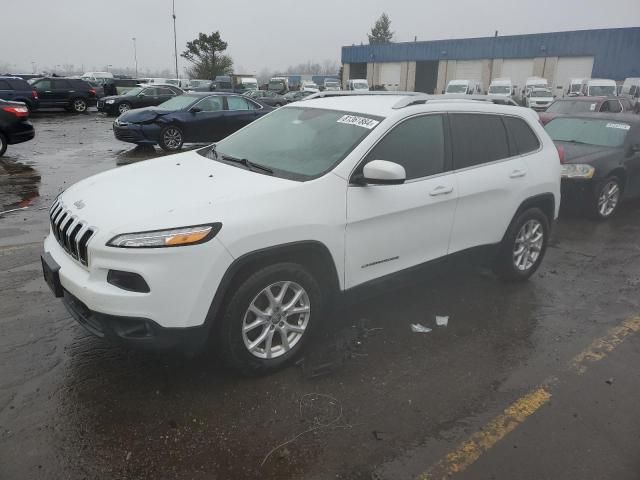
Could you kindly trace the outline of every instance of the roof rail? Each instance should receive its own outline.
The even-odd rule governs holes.
[[[366,91],[362,92],[354,91],[324,91],[315,93],[305,98],[307,100],[318,98],[322,98],[346,96],[386,96],[384,95],[393,96],[419,96],[424,94],[417,92],[391,91],[383,91],[375,90],[373,91]]]

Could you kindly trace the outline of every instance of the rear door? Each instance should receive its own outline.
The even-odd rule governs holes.
[[[255,120],[260,114],[260,109],[259,105],[242,96],[232,95],[228,95],[226,99],[225,126],[225,136],[231,134]]]
[[[347,189],[347,208],[345,282],[347,288],[445,256],[447,252],[457,197],[455,178],[451,171],[446,139],[446,127],[445,116],[440,114],[414,116],[406,119],[392,128],[365,157],[353,174],[361,173],[365,164],[374,160],[388,160],[402,165],[406,172],[406,182],[399,185],[349,185]]]
[[[194,142],[214,142],[226,137],[224,125],[225,121],[224,102],[224,97],[219,95],[215,95],[202,99],[193,106],[201,110],[195,113],[189,112],[185,125],[185,134],[187,139],[192,136]]]
[[[157,87],[146,87],[138,96],[138,102],[135,103],[139,104],[133,108],[147,107],[158,105],[158,96]]]
[[[48,79],[42,79],[33,84],[33,88],[37,91],[40,102],[40,106],[51,106],[55,105],[55,95],[53,89],[52,80]]]
[[[69,81],[65,79],[52,79],[52,98],[55,104],[60,105],[66,105],[69,103],[71,95],[76,92]]]
[[[516,147],[510,148],[505,126],[500,115],[476,113],[450,113],[449,118],[451,130],[453,166],[458,187],[458,203],[451,236],[450,253],[461,251],[474,247],[496,244],[500,242],[521,201],[528,184],[527,176],[528,172],[526,163],[517,151],[510,152]]]

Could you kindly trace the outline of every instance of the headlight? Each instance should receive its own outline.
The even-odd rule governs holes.
[[[115,100],[113,99],[109,99],[104,102],[107,104],[114,104]]]
[[[563,164],[561,170],[561,177],[566,178],[584,178],[588,179],[592,178],[595,172],[595,168],[590,165],[584,164]]]
[[[203,243],[211,239],[220,231],[222,224],[220,223],[209,224],[196,226],[183,227],[172,229],[131,233],[118,235],[107,242],[107,246],[126,248],[153,248],[172,247],[192,245]]]

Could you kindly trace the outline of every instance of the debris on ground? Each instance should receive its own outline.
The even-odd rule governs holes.
[[[410,327],[412,332],[415,333],[428,333],[432,331],[432,329],[421,324],[411,324]]]
[[[436,315],[436,325],[440,327],[445,327],[448,325],[449,317],[450,316],[440,316]]]
[[[373,429],[372,433],[374,437],[377,441],[381,441],[385,439],[385,433],[380,431],[374,430]]]
[[[614,378],[612,377],[608,379],[604,382],[607,383],[608,385],[612,385],[614,382]]]
[[[0,216],[4,215],[5,214],[11,213],[28,209],[30,207],[26,206],[23,206],[25,207],[16,208],[3,211],[0,211]]]

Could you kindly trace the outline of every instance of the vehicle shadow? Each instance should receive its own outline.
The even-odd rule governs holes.
[[[36,198],[40,196],[39,189],[41,181],[41,176],[39,172],[31,166],[25,164],[10,156],[0,158],[0,212],[11,209],[28,207]]]

